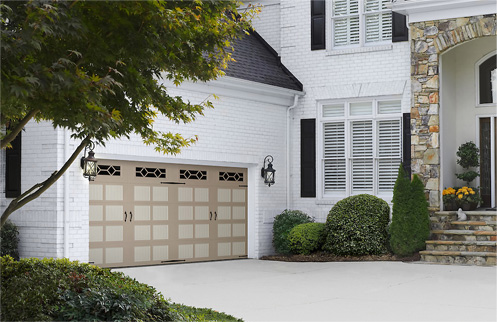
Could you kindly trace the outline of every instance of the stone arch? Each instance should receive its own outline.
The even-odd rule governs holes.
[[[425,184],[425,191],[432,211],[440,210],[440,158],[439,129],[440,125],[439,116],[439,95],[440,91],[439,76],[439,69],[440,55],[459,44],[475,39],[488,36],[495,36],[497,31],[496,14],[467,17],[430,21],[417,22],[410,24],[411,46],[411,83],[412,87],[411,118],[411,164],[412,172],[417,174]]]

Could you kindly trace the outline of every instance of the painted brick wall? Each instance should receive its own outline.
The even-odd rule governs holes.
[[[256,1],[251,3],[255,5],[260,5],[261,9],[260,13],[252,22],[254,29],[264,38],[267,43],[271,45],[274,50],[281,54],[281,49],[280,42],[281,44],[280,33],[280,22],[281,18],[280,11],[280,0],[266,0],[262,1]]]
[[[300,198],[300,119],[307,118],[316,118],[317,106],[317,100],[327,99],[350,98],[360,96],[372,96],[385,95],[391,92],[401,93],[403,112],[410,112],[410,75],[409,46],[408,42],[394,43],[388,46],[383,46],[354,50],[333,51],[329,49],[310,51],[310,1],[280,0],[280,53],[283,63],[304,85],[305,96],[300,101],[299,106],[292,111],[291,140],[291,164],[290,168],[291,208],[302,210],[315,217],[319,221],[324,222],[329,211],[336,200],[319,201],[315,198]],[[266,32],[263,26],[272,24],[270,16],[263,13],[255,26]],[[330,29],[327,29],[327,37],[330,37]],[[328,28],[330,24],[328,18],[327,22]]]

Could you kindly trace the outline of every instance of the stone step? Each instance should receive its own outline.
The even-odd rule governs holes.
[[[444,240],[446,241],[436,240],[427,240],[426,243],[426,250],[431,251],[452,251],[475,252],[489,252],[496,253],[497,241],[452,241]]]
[[[465,241],[497,241],[497,231],[488,231],[466,230],[431,230],[431,236],[433,240],[442,240]]]
[[[495,222],[477,221],[453,221],[451,222],[450,223],[450,228],[464,230],[469,230],[488,231],[495,231],[497,223],[494,221]]]
[[[465,211],[466,217],[467,215],[467,220],[472,221],[484,221],[493,222],[497,221],[497,211],[483,211],[479,210],[477,211]],[[457,221],[457,211],[441,211],[430,214],[430,220],[433,222]]]
[[[427,250],[425,251],[420,251],[421,260],[425,262],[447,264],[461,264],[483,266],[496,266],[496,253],[492,252],[477,252],[455,251],[431,251]]]

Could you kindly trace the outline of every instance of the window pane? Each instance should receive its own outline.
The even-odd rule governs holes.
[[[400,158],[401,154],[401,124],[400,120],[386,120],[384,121],[379,121],[377,127],[378,147],[377,152],[377,156],[381,158],[384,157],[389,157]]]
[[[370,12],[377,11],[380,9],[380,5],[381,1],[379,0],[365,0],[364,7],[366,12]]]
[[[393,190],[396,179],[397,178],[398,170],[401,160],[400,158],[394,158],[390,159],[378,159],[378,191],[386,191],[390,192]]]
[[[373,191],[373,158],[368,158],[366,159],[356,159],[352,160],[352,165],[351,163],[352,171],[352,193],[359,192]]]
[[[367,15],[365,19],[366,21],[366,42],[375,42],[380,40],[380,14],[370,14],[372,15]]]
[[[382,102],[378,102],[378,114],[386,114],[401,113],[401,102],[399,101],[386,101]]]
[[[346,186],[346,174],[345,151],[345,126],[344,122],[324,123],[324,191],[344,191]]]
[[[392,16],[391,12],[387,12],[389,13],[383,13],[381,16],[381,38],[383,41],[392,39]]]
[[[362,103],[351,103],[350,105],[350,109],[349,113],[351,116],[364,115],[371,115],[372,113],[372,103],[370,102],[365,103],[361,102]]]
[[[333,16],[340,16],[347,15],[348,11],[348,1],[346,0],[335,0],[337,1],[333,1]]]
[[[323,108],[323,117],[337,117],[344,116],[344,105],[342,104],[339,104],[335,105],[324,105]]]
[[[372,121],[355,121],[351,123],[352,139],[352,158],[361,157],[373,157],[373,136]]]

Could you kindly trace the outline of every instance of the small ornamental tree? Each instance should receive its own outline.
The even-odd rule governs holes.
[[[187,138],[153,126],[159,117],[178,123],[191,123],[205,108],[214,107],[209,101],[193,104],[167,92],[163,79],[178,85],[184,81],[202,82],[217,79],[232,60],[232,41],[242,36],[250,26],[250,20],[258,12],[250,4],[246,10],[238,10],[241,4],[237,0],[219,1],[76,1],[34,0],[29,1],[1,1],[0,6],[1,38],[1,83],[0,148],[6,149],[29,121],[48,121],[55,128],[63,128],[72,132],[72,137],[80,142],[64,165],[45,180],[24,191],[20,196],[12,200],[1,216],[2,226],[11,213],[38,197],[59,179],[90,141],[103,145],[110,139],[125,139],[135,134],[147,145],[153,145],[158,152],[175,154],[196,141],[196,137]]]
[[[424,185],[417,175],[414,175],[411,183],[401,164],[399,168],[398,176],[394,188],[393,196],[392,221],[389,228],[390,236],[390,246],[392,250],[396,255],[405,256],[409,256],[425,247],[425,241],[428,239],[430,231],[429,222],[428,203],[424,193]]]
[[[469,169],[471,168],[475,168],[479,166],[479,150],[475,143],[471,141],[460,145],[456,154],[458,158],[457,162],[465,171],[456,175],[458,179],[466,182],[468,186],[475,178],[479,176],[479,172]]]

